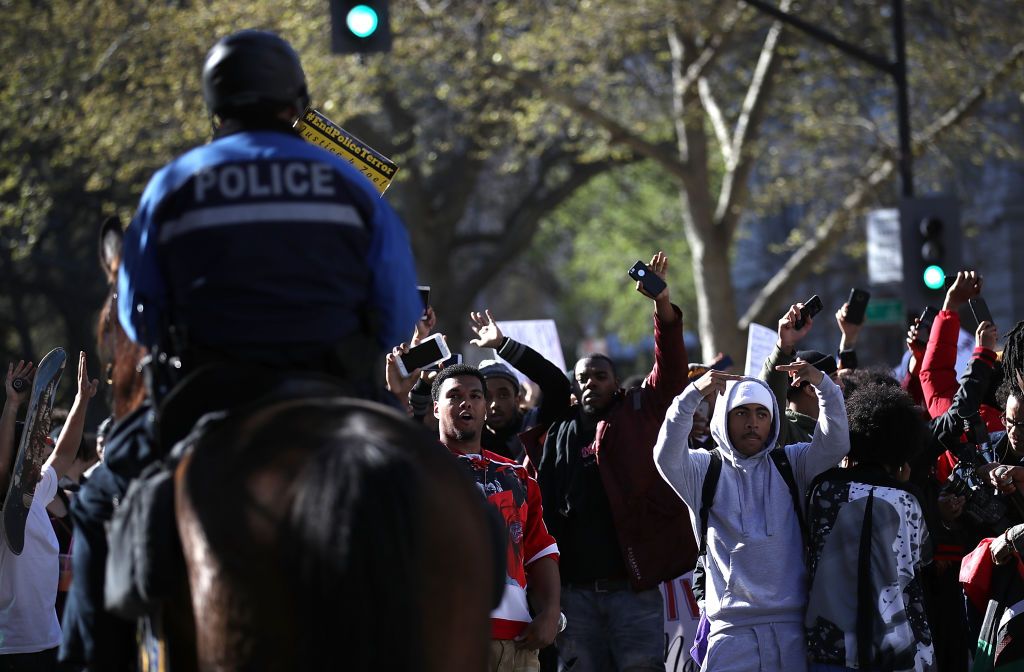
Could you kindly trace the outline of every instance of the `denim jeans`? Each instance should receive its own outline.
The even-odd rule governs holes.
[[[561,596],[561,605],[567,619],[566,629],[557,637],[559,672],[631,672],[650,671],[665,672],[664,652],[665,642],[662,592],[657,588],[636,593],[629,589],[598,592],[594,590],[563,586]]]

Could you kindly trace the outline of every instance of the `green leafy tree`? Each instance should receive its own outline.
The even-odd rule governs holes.
[[[680,228],[689,243],[699,314],[699,329],[705,359],[718,351],[743,352],[743,332],[752,320],[771,324],[781,305],[789,303],[793,286],[828,256],[866,206],[892,199],[895,170],[894,96],[891,83],[874,71],[755,12],[743,3],[578,0],[564,3],[518,3],[505,14],[529,29],[511,32],[494,48],[498,74],[541,99],[555,102],[603,132],[606,143],[650,160],[675,180],[682,204]],[[1013,81],[1019,89],[1024,44],[1016,31],[1024,6],[999,2],[952,2],[912,7],[907,17],[909,69],[913,94],[914,150],[919,155],[962,142],[979,143],[991,130],[971,117],[988,95]],[[730,253],[744,219],[777,203],[809,203],[806,220],[791,236],[792,254],[745,310],[739,310],[730,276]],[[890,51],[888,4],[865,2],[826,3],[800,8],[785,0],[778,6],[882,56]]]

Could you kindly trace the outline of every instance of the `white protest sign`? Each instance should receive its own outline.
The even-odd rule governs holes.
[[[867,217],[867,261],[869,281],[872,285],[901,282],[903,278],[900,218],[899,210],[894,208],[872,210]]]
[[[777,334],[776,330],[754,323],[750,323],[748,331],[748,340],[746,354],[746,364],[745,375],[755,377],[760,373],[766,359],[771,355],[777,340]]]
[[[664,609],[664,629],[667,645],[665,665],[666,672],[694,672],[701,667],[692,660],[689,651],[694,639],[699,619],[699,608],[692,589],[692,571],[671,581],[663,582],[661,586]]]
[[[957,347],[956,368],[957,377],[962,376],[965,372],[972,356],[976,344],[974,335],[961,328],[959,331]]]
[[[498,321],[497,324],[503,335],[528,346],[535,350],[546,359],[557,366],[563,371],[567,370],[555,321],[550,319],[538,320]],[[512,367],[521,383],[528,378]]]

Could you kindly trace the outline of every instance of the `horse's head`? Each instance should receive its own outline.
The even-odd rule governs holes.
[[[177,470],[175,502],[178,526],[188,567],[197,629],[200,668],[209,669],[297,669],[315,668],[319,662],[341,654],[348,669],[417,669],[429,672],[454,669],[484,669],[490,635],[489,613],[495,594],[494,558],[484,503],[470,481],[434,437],[392,410],[369,402],[339,398],[284,401],[233,414],[209,426]]]
[[[131,341],[121,327],[117,313],[117,280],[123,244],[123,229],[119,217],[109,217],[101,224],[99,236],[99,261],[108,283],[108,297],[100,311],[97,326],[97,349],[108,387],[108,402],[115,420],[123,417],[139,406],[145,398],[145,386],[141,375],[138,370],[138,363],[146,353],[146,349]]]

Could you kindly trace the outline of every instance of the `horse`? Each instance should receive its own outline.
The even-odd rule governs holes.
[[[174,470],[175,520],[188,582],[161,606],[161,646],[172,670],[305,669],[331,662],[346,669],[484,670],[490,636],[489,614],[500,594],[496,535],[481,497],[437,439],[394,410],[372,402],[335,396],[323,381],[294,380],[277,372],[251,370],[240,373],[242,389],[265,384],[270,393],[225,412],[208,414],[185,440],[189,447]],[[108,356],[112,405],[122,416],[146,398],[137,363],[146,352],[127,338],[116,319],[116,272],[120,257],[119,229],[102,232],[103,266],[111,286],[106,311],[113,319],[100,318],[100,351]],[[171,396],[186,397],[198,387],[183,383]],[[170,417],[175,405],[169,396],[164,405]],[[177,406],[203,405],[189,397]]]

